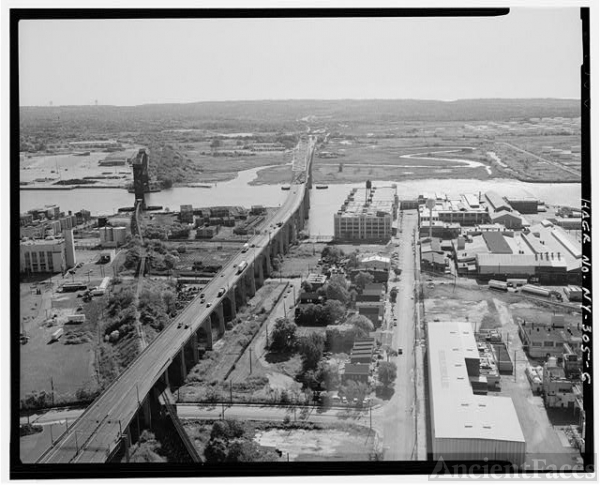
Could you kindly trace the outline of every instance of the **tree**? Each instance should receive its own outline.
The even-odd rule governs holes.
[[[309,293],[313,291],[313,286],[307,281],[303,281],[301,285],[302,290]]]
[[[224,462],[227,458],[228,454],[228,449],[227,444],[225,440],[221,438],[211,438],[204,451],[204,455],[206,460],[210,463],[220,463]]]
[[[355,279],[355,283],[358,288],[362,291],[366,286],[367,284],[372,283],[374,279],[373,275],[367,272],[363,272],[361,271],[356,275]]]
[[[344,251],[335,246],[327,246],[322,250],[321,257],[326,261],[331,264],[337,264],[341,259],[344,255]]]
[[[333,299],[334,300],[328,300],[323,307],[323,311],[325,312],[327,321],[326,325],[330,325],[335,324],[339,322],[345,317],[346,313],[346,306],[341,302],[337,300]]]
[[[378,369],[378,379],[386,388],[396,379],[397,373],[397,368],[395,363],[391,362],[380,362]]]
[[[347,323],[354,326],[357,330],[357,336],[364,337],[368,336],[369,332],[374,331],[374,326],[371,320],[363,315],[354,315],[348,319]]]
[[[298,343],[299,352],[302,358],[304,370],[309,370],[316,369],[318,364],[322,357],[325,344],[325,338],[321,335],[315,332],[314,332],[309,335],[301,338]]]
[[[220,139],[216,138],[215,138],[211,140],[210,146],[212,149],[217,148],[222,146],[222,143]]]
[[[317,378],[320,383],[321,387],[327,390],[333,390],[338,388],[340,383],[339,365],[336,363],[330,363],[322,360],[319,364],[317,372]]]
[[[327,298],[337,300],[344,304],[348,303],[350,299],[350,295],[347,289],[347,284],[344,278],[340,275],[336,275],[331,277],[329,281],[324,285],[324,291]]]
[[[296,343],[296,339],[297,325],[289,320],[284,318],[278,318],[270,335],[271,342],[270,343],[270,349],[274,351],[284,352],[292,350]]]
[[[357,250],[349,255],[348,256],[348,261],[346,265],[346,267],[350,269],[357,268],[358,268],[359,264],[360,264],[358,255],[360,254]]]
[[[362,382],[357,382],[353,380],[347,380],[345,385],[340,388],[340,393],[347,397],[348,401],[352,402],[356,398],[358,402],[362,402],[369,392],[369,386]]]

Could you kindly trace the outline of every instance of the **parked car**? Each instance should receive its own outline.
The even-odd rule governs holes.
[[[341,399],[341,403],[344,405],[347,405],[348,403],[347,399],[344,395]]]

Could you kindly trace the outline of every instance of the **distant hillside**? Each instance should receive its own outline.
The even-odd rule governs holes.
[[[556,99],[474,99],[449,102],[421,100],[294,100],[205,102],[182,104],[154,104],[129,107],[105,106],[27,107],[20,108],[22,130],[47,128],[54,131],[59,124],[61,130],[90,130],[104,133],[113,131],[160,130],[171,128],[195,128],[224,131],[245,129],[252,130],[275,131],[301,129],[305,124],[299,121],[308,116],[323,117],[336,122],[451,121],[499,121],[520,118],[543,117],[580,117],[580,101]]]

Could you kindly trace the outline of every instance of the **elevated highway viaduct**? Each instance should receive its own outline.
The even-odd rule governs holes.
[[[287,252],[290,245],[294,243],[308,218],[312,180],[311,171],[316,139],[310,136],[300,141],[297,157],[293,164],[294,177],[288,196],[269,222],[268,226],[249,240],[249,249],[237,253],[203,290],[137,357],[128,367],[85,411],[54,443],[38,460],[37,464],[68,463],[101,463],[123,455],[123,449],[135,441],[143,428],[152,429],[152,420],[159,416],[169,415],[171,419],[177,419],[170,410],[172,405],[165,406],[165,392],[183,382],[188,370],[199,361],[199,342],[204,340],[206,348],[211,349],[214,341],[225,333],[225,322],[234,318],[238,307],[254,294],[271,272],[272,259]],[[190,453],[190,458],[195,461],[197,457]]]

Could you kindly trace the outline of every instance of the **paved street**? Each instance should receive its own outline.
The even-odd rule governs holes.
[[[394,239],[394,248],[398,253],[398,264],[402,271],[399,282],[390,281],[390,287],[395,286],[399,287],[396,303],[391,306],[393,310],[390,320],[395,316],[398,322],[395,327],[392,320],[383,324],[389,325],[384,342],[390,344],[391,348],[396,350],[403,349],[402,355],[389,359],[397,364],[397,376],[394,387],[395,392],[389,402],[373,413],[374,426],[383,438],[384,460],[410,460],[425,459],[424,450],[425,445],[424,420],[422,413],[417,416],[417,410],[423,410],[423,402],[416,403],[416,379],[422,382],[422,368],[417,369],[415,365],[415,326],[416,322],[415,281],[415,233],[417,226],[417,211],[400,212],[398,237]],[[417,427],[417,418],[420,423]]]

